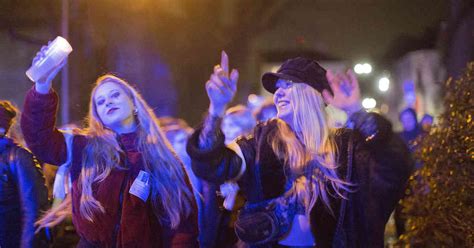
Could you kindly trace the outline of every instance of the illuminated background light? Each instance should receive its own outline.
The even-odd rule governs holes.
[[[365,74],[370,74],[372,71],[372,66],[370,64],[366,63],[365,63],[361,66],[363,66],[363,70]]]
[[[378,83],[378,87],[380,91],[384,92],[388,91],[390,83],[390,81],[387,77],[383,77],[379,79]]]
[[[372,67],[369,63],[365,63],[361,64],[359,63],[354,66],[354,72],[357,74],[370,74],[372,71]]]
[[[376,100],[372,98],[364,98],[362,102],[362,106],[366,109],[371,109],[376,107]]]
[[[356,64],[354,67],[354,72],[358,74],[362,74],[363,72],[363,66],[360,64]]]

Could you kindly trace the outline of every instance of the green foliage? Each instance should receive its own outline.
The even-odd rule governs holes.
[[[406,233],[400,237],[399,243],[404,246],[421,247],[474,247],[474,179],[474,137],[473,118],[474,100],[473,96],[474,86],[474,62],[470,62],[464,75],[458,80],[448,80],[445,85],[445,96],[444,100],[445,112],[441,115],[439,124],[431,130],[430,134],[426,135],[420,142],[419,147],[415,153],[415,158],[423,163],[423,167],[411,177],[409,196],[403,200],[404,213],[408,216]]]

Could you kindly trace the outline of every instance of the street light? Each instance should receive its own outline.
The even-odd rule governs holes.
[[[371,109],[376,107],[376,100],[373,98],[364,98],[362,102],[362,106],[366,109]]]
[[[359,63],[354,66],[354,72],[358,74],[370,74],[372,71],[372,66],[368,63]]]
[[[387,77],[383,77],[379,79],[378,83],[378,87],[381,92],[385,92],[388,91],[390,83],[390,81]]]

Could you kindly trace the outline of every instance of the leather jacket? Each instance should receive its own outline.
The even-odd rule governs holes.
[[[40,236],[34,234],[35,229],[34,223],[38,218],[41,212],[48,208],[48,197],[44,179],[40,165],[32,153],[16,144],[10,139],[2,136],[0,139],[0,247],[40,247],[43,240]]]

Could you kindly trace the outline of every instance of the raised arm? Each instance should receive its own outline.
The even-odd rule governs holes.
[[[223,51],[221,55],[221,63],[215,66],[214,70],[205,86],[210,103],[208,114],[203,126],[202,131],[199,137],[199,147],[205,150],[210,149],[217,140],[217,132],[220,128],[221,122],[228,104],[230,103],[235,95],[237,88],[237,83],[239,75],[237,70],[233,69],[229,75],[229,63],[227,54]]]
[[[370,175],[369,180],[374,183],[383,183],[394,187],[403,188],[406,180],[412,170],[413,162],[408,151],[399,138],[393,134],[391,123],[384,117],[376,113],[369,113],[362,109],[360,102],[360,91],[358,81],[354,73],[350,69],[347,72],[338,74],[328,71],[326,76],[334,94],[330,94],[327,90],[323,91],[323,96],[326,102],[346,112],[348,119],[348,127],[353,128],[358,138],[358,142],[356,148],[360,150],[359,155],[356,149],[356,156],[360,157],[364,156],[373,161],[365,163],[367,171]]]
[[[58,165],[63,163],[66,159],[66,145],[63,135],[57,130],[55,126],[58,103],[58,97],[52,88],[52,81],[59,71],[65,65],[65,61],[55,68],[44,77],[35,82],[35,86],[28,91],[25,99],[24,108],[21,120],[21,126],[27,145],[38,158],[43,162]],[[33,62],[44,56],[44,47],[34,59]]]
[[[242,161],[240,157],[235,154],[233,150],[227,148],[224,144],[224,136],[220,129],[220,125],[227,106],[232,100],[237,90],[238,72],[234,68],[230,74],[229,69],[228,57],[226,53],[222,51],[221,58],[221,63],[215,66],[214,70],[206,84],[205,88],[210,102],[208,114],[202,126],[196,130],[194,134],[190,137],[187,148],[189,154],[193,161],[193,170],[197,176],[217,183],[221,183],[238,175]]]
[[[327,77],[334,94],[330,95],[328,91],[322,92],[326,102],[345,111],[348,116],[348,126],[354,130],[354,150],[352,168],[352,181],[356,186],[356,190],[353,195],[359,195],[354,199],[363,199],[363,206],[358,214],[364,220],[366,229],[361,229],[357,231],[369,233],[378,240],[383,240],[383,229],[378,228],[384,225],[404,192],[407,180],[414,167],[413,161],[407,148],[397,135],[393,134],[391,123],[381,115],[364,111],[360,104],[360,95],[358,83],[354,73],[350,71],[344,74],[335,74],[328,72]],[[384,244],[370,244],[376,247]]]

